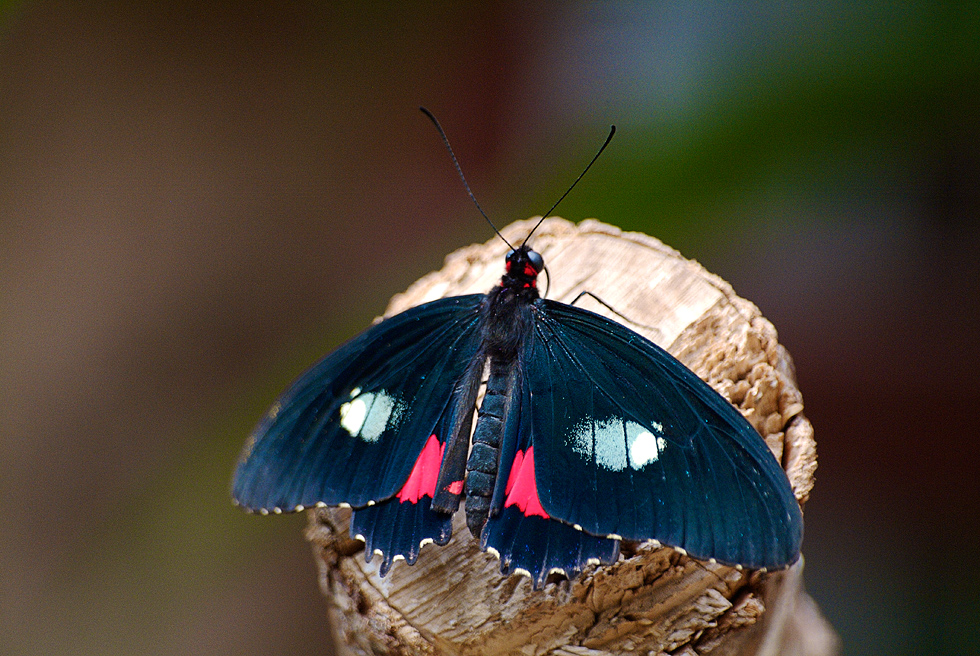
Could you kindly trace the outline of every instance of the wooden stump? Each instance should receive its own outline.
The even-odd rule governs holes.
[[[575,582],[556,577],[540,591],[533,591],[530,580],[519,575],[501,576],[497,559],[481,551],[457,512],[452,541],[445,547],[426,545],[414,567],[398,561],[385,579],[378,576],[379,557],[366,564],[362,543],[347,536],[349,510],[319,509],[311,512],[308,532],[319,566],[321,587],[331,604],[331,618],[340,654],[406,654],[459,655],[544,654],[571,656],[610,654],[795,654],[819,656],[836,652],[836,637],[802,589],[802,561],[782,572],[753,572],[695,561],[671,549],[623,543],[621,560],[613,565],[589,568]],[[734,403],[762,435],[787,472],[797,498],[804,504],[813,486],[816,457],[812,426],[805,417],[789,354],[778,344],[775,330],[752,303],[737,297],[729,284],[650,237],[589,220],[577,225],[551,217],[534,232],[533,247],[541,253],[553,279],[540,278],[549,298],[570,302],[580,291],[589,290],[634,322],[626,325],[661,345]],[[507,246],[496,237],[485,244],[466,247],[448,256],[442,270],[429,274],[392,299],[385,317],[440,297],[488,291],[501,277]],[[509,225],[502,234],[517,245],[536,223],[536,218]],[[578,305],[610,317],[608,309],[586,296]]]

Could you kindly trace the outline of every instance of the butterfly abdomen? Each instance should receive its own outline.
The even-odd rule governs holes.
[[[509,397],[514,362],[496,359],[491,359],[490,373],[484,398],[479,409],[479,415],[472,439],[472,449],[468,458],[465,491],[467,524],[472,534],[478,537],[488,517],[492,495],[499,467],[499,451]]]

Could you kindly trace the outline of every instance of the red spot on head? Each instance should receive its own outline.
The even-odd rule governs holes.
[[[523,266],[519,274],[514,274],[515,263],[519,263],[522,258],[517,257],[521,251],[512,251],[505,262],[505,268],[508,275],[516,275],[523,279],[527,279],[522,286],[528,288],[536,287],[536,279],[540,271],[529,259],[523,259]]]
[[[460,480],[452,483],[445,489],[452,494],[457,495],[461,494],[463,490],[464,481]]]
[[[510,472],[505,490],[505,497],[504,508],[515,504],[525,516],[539,516],[546,519],[551,518],[541,505],[537,492],[534,469],[534,463],[533,446],[530,446],[525,454],[520,451],[516,453]]]
[[[402,502],[417,503],[420,498],[424,496],[434,497],[439,471],[441,464],[445,445],[440,443],[434,433],[428,439],[422,451],[416,461],[408,479],[396,496]]]

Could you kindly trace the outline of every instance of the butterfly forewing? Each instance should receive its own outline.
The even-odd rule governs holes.
[[[348,504],[356,508],[394,496],[404,485],[430,437],[444,421],[453,400],[455,386],[479,348],[478,323],[482,294],[436,300],[383,321],[359,335],[309,369],[281,396],[253,433],[238,465],[233,485],[233,496],[238,504],[253,510],[291,510],[299,506]],[[447,436],[435,436],[444,445]]]
[[[523,357],[532,401],[530,407],[539,495],[542,506],[553,518],[579,525],[593,535],[615,535],[634,540],[654,539],[681,548],[696,557],[752,567],[783,567],[797,558],[802,537],[802,516],[785,474],[759,435],[734,407],[662,349],[623,326],[591,312],[552,301],[537,301],[534,336],[525,342]]]

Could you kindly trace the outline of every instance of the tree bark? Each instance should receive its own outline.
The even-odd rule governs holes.
[[[458,512],[452,540],[444,547],[426,545],[414,567],[398,561],[385,579],[378,576],[378,559],[366,564],[362,543],[347,536],[348,510],[320,509],[311,512],[308,533],[319,567],[321,588],[331,604],[330,616],[340,654],[433,655],[549,654],[556,656],[620,654],[804,655],[821,656],[837,652],[837,638],[802,588],[803,559],[785,571],[755,572],[693,560],[668,547],[623,544],[622,557],[613,565],[588,568],[575,582],[558,578],[537,592],[526,577],[500,575],[496,558],[480,551]],[[736,405],[760,433],[785,469],[799,502],[804,504],[813,486],[817,459],[812,427],[805,416],[789,353],[778,344],[775,330],[752,303],[737,297],[729,284],[653,238],[589,220],[577,225],[551,217],[534,232],[533,247],[543,255],[549,277],[538,280],[550,298],[569,302],[583,290],[593,292],[623,316],[619,317],[587,296],[577,304],[622,322],[666,349]],[[385,317],[438,297],[488,291],[501,278],[507,246],[496,237],[485,244],[466,247],[448,256],[442,270],[429,274],[392,299]],[[510,225],[502,232],[510,243],[519,245],[537,221],[532,219]]]

